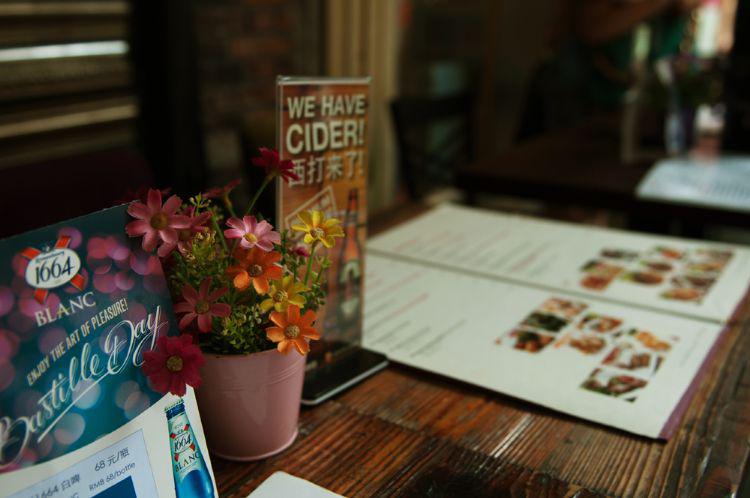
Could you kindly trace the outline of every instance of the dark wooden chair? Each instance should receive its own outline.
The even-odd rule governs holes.
[[[457,166],[473,160],[473,117],[474,99],[472,94],[459,94],[445,97],[409,97],[399,98],[391,102],[391,109],[395,127],[399,152],[399,167],[408,192],[412,199],[418,199],[438,187],[452,185]]]

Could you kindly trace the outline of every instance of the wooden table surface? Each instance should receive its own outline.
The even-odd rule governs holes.
[[[659,496],[712,497],[737,496],[750,452],[750,301],[746,300],[721,339],[720,346],[687,410],[677,434],[666,444],[578,419],[496,393],[395,364],[347,392],[314,408],[301,410],[299,439],[286,451],[264,461],[246,464],[212,458],[221,496],[244,497],[275,471],[282,470],[346,496],[521,497]],[[377,226],[394,224],[405,216],[387,214]]]

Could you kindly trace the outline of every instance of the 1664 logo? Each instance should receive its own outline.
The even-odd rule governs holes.
[[[20,255],[29,261],[25,273],[25,280],[31,287],[35,288],[34,297],[40,304],[44,303],[50,290],[68,284],[80,291],[85,288],[85,278],[79,273],[81,268],[81,261],[76,252],[69,248],[71,240],[69,236],[60,236],[53,247],[42,250],[31,247],[22,250]]]

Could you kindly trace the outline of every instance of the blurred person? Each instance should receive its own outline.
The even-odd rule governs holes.
[[[649,33],[647,61],[652,62],[662,57],[677,55],[680,51],[686,36],[690,15],[704,0],[559,0],[559,22],[553,28],[550,38],[550,56],[541,65],[532,78],[517,138],[523,140],[538,134],[571,125],[583,117],[600,112],[619,110],[624,94],[633,82],[633,62],[636,50],[636,29],[642,25],[648,26]]]

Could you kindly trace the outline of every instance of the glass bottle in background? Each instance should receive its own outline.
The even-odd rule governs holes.
[[[358,235],[358,189],[350,189],[348,196],[347,209],[344,221],[345,236],[340,250],[336,275],[336,317],[341,335],[348,342],[358,342],[361,312],[361,293],[363,252]]]
[[[177,498],[215,498],[213,482],[191,427],[182,398],[177,403],[165,409],[169,433],[173,473]]]

